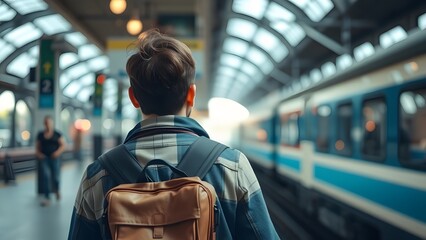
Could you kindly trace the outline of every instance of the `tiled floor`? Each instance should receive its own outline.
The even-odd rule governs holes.
[[[62,199],[58,202],[52,194],[52,200],[50,205],[46,207],[41,207],[38,194],[36,192],[36,176],[34,172],[18,175],[16,185],[4,185],[0,186],[0,240],[58,240],[67,239],[68,232],[71,215],[77,190],[86,164],[79,164],[76,162],[68,162],[62,166],[61,181],[61,189]]]

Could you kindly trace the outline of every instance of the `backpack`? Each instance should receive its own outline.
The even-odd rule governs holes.
[[[227,147],[221,144],[204,137],[199,137],[189,148],[176,168],[163,160],[155,159],[149,161],[143,169],[138,161],[126,148],[123,144],[113,149],[99,158],[101,164],[120,184],[109,191],[106,195],[106,205],[104,217],[105,236],[109,232],[113,240],[148,239],[158,239],[165,240],[176,239],[183,240],[188,239],[215,240],[215,231],[218,225],[219,211],[215,204],[216,200],[216,195],[213,185],[201,180],[209,170],[219,156]],[[152,165],[163,165],[171,169],[173,173],[170,180],[159,182],[153,182],[146,169]]]

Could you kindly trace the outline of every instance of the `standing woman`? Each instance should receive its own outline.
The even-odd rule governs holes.
[[[57,201],[60,199],[59,185],[60,179],[60,162],[59,157],[63,152],[65,147],[65,143],[61,133],[55,130],[53,124],[53,119],[49,116],[44,117],[44,123],[45,129],[38,133],[37,137],[36,148],[36,156],[41,162],[41,182],[45,198],[41,202],[41,206],[46,206],[50,204],[50,195],[52,184],[53,181],[53,189],[56,194]]]

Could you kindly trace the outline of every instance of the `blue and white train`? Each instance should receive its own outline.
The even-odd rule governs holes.
[[[346,239],[426,239],[426,55],[421,55],[393,64],[326,86],[320,87],[281,101],[273,110],[269,104],[259,105],[259,109],[270,109],[251,117],[240,129],[240,147],[250,160],[265,168],[275,172],[277,177],[284,181],[296,198],[300,207],[324,225]]]

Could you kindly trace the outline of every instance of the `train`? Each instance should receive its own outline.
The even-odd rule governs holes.
[[[304,213],[335,233],[343,239],[426,239],[426,54],[418,54],[411,57],[364,72],[329,84],[323,84],[282,99],[273,104],[267,101],[254,107],[248,120],[241,124],[238,135],[239,147],[252,163],[269,172],[294,195],[297,204]]]

